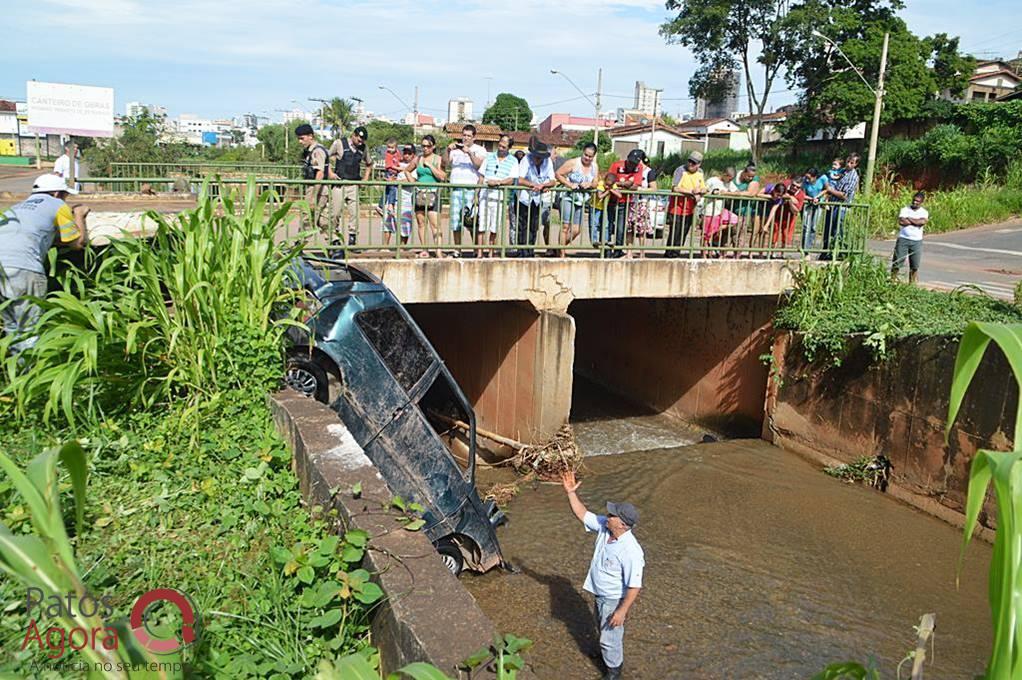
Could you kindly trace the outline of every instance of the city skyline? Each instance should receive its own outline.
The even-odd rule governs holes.
[[[234,6],[211,6],[189,0],[170,6],[150,6],[138,0],[41,0],[30,5],[20,3],[9,10],[8,66],[0,76],[0,98],[24,99],[26,79],[113,87],[117,112],[129,102],[149,102],[166,107],[171,118],[187,112],[206,119],[233,118],[248,113],[280,121],[279,109],[316,109],[309,98],[358,97],[377,115],[400,121],[411,106],[415,87],[419,87],[419,112],[446,119],[449,99],[465,97],[476,103],[475,117],[482,117],[484,103],[504,91],[524,97],[540,120],[553,111],[592,116],[591,105],[562,79],[549,73],[551,68],[564,72],[587,94],[595,91],[596,69],[603,67],[603,109],[632,106],[635,80],[657,84],[663,112],[673,116],[694,112],[694,101],[688,94],[688,81],[696,66],[688,49],[666,44],[656,31],[668,15],[662,2],[649,0],[591,0],[583,6],[559,7],[537,1],[416,3],[399,0],[390,3],[310,1],[298,17],[290,5],[274,0],[253,0],[241,14]],[[1021,46],[1014,41],[1017,30],[991,32],[981,15],[949,0],[928,0],[909,4],[901,13],[912,31],[921,35],[943,31],[962,36],[961,47],[982,57],[1013,56]],[[432,59],[403,59],[391,55],[392,41],[369,39],[356,50],[331,42],[332,26],[349,25],[371,38],[381,25],[406,33],[402,25],[412,26],[412,43],[431,42]],[[39,50],[28,27],[46,25],[51,36],[73,27],[80,45],[73,60],[65,59],[60,49]],[[778,82],[770,99],[769,111],[795,100],[785,83]],[[487,40],[487,26],[502,26],[514,39]],[[985,7],[990,12],[1010,9],[1006,0],[996,0]],[[748,108],[744,87],[739,96],[740,109]]]

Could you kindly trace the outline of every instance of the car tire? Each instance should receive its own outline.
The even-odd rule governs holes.
[[[325,369],[309,357],[300,355],[293,355],[288,357],[284,379],[285,385],[305,396],[313,398],[320,402],[325,404],[329,403],[329,379]]]
[[[460,574],[464,567],[464,559],[460,549],[451,539],[443,539],[436,544],[436,549],[446,568],[456,577]]]

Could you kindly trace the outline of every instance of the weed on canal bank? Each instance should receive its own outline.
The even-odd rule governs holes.
[[[937,291],[891,281],[886,263],[870,255],[853,256],[838,265],[823,267],[803,266],[796,271],[793,291],[782,301],[775,318],[775,327],[801,333],[808,359],[824,358],[839,365],[849,336],[864,335],[866,344],[877,358],[885,358],[891,341],[910,336],[960,336],[970,321],[1005,323],[1022,323],[1022,312],[1012,304],[994,299],[973,289],[949,292]]]

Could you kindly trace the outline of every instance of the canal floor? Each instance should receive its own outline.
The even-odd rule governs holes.
[[[982,672],[991,641],[986,588],[990,546],[977,541],[967,551],[960,587],[954,585],[962,532],[870,489],[842,483],[798,457],[759,440],[736,440],[588,456],[579,495],[591,511],[604,512],[606,501],[631,501],[643,514],[635,533],[647,556],[644,587],[626,625],[626,678],[809,678],[832,662],[876,658],[884,678],[894,678],[898,664],[914,646],[914,627],[923,613],[936,612],[935,659],[926,678],[971,678]],[[528,657],[538,677],[570,680],[600,677],[598,662],[588,655],[598,649],[591,612],[592,598],[581,590],[595,540],[572,515],[562,488],[554,483],[525,486],[508,508],[510,523],[499,531],[504,554],[521,572],[463,576],[463,582],[500,630],[533,639],[536,644]],[[651,425],[647,419],[642,426],[657,429],[657,440],[666,443],[663,420]]]

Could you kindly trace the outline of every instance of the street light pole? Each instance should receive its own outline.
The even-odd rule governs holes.
[[[885,32],[883,42],[877,89],[873,88],[862,73],[833,40],[815,30],[811,33],[829,44],[836,50],[863,82],[875,95],[873,119],[870,132],[870,140],[867,155],[867,164],[863,191],[865,195],[871,192],[874,180],[879,128],[884,96],[885,92],[884,87],[889,41],[889,33]]]
[[[597,89],[595,102],[589,95],[584,92],[564,73],[554,69],[549,70],[551,74],[560,75],[564,78],[588,101],[594,106],[595,113],[596,117],[594,121],[594,144],[598,144],[599,117],[600,109],[600,92],[602,85],[602,67],[598,71]]]
[[[871,128],[864,191],[865,195],[871,193],[874,179],[879,129],[884,95],[884,83],[889,41],[889,33],[885,32],[883,42],[878,82],[878,87],[876,91],[873,119]]]

